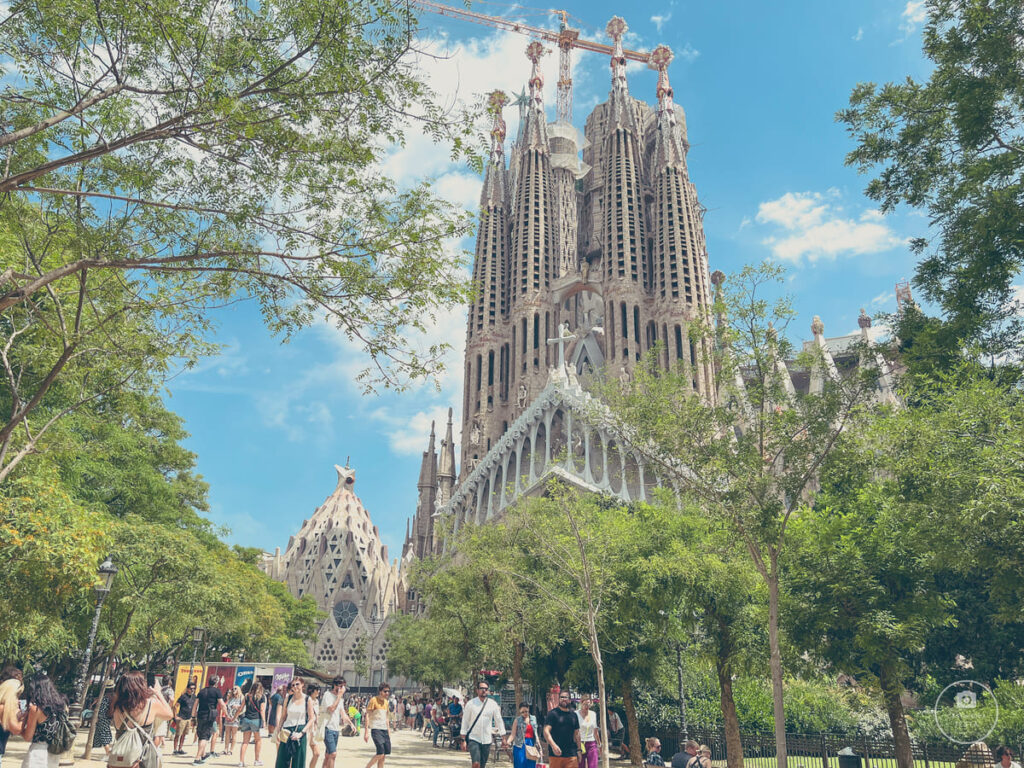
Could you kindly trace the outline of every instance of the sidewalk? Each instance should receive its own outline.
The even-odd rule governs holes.
[[[447,749],[433,748],[430,741],[420,736],[418,731],[403,730],[392,733],[393,753],[386,762],[386,768],[470,768],[469,755]],[[335,768],[363,768],[374,753],[373,742],[366,743],[361,736],[340,739]],[[72,754],[76,757],[75,768],[105,768],[106,764],[102,748],[93,751],[92,759],[88,761],[80,759],[85,743],[85,735],[80,733]],[[16,737],[12,737],[3,760],[4,768],[19,768],[26,749],[26,743]],[[196,748],[194,744],[188,744],[188,756],[171,756],[169,745],[165,750],[163,765],[167,768],[191,768]],[[205,761],[202,768],[235,768],[237,764],[238,744],[233,757],[225,755]],[[265,768],[274,768],[277,745],[269,739],[263,739],[261,758]],[[496,763],[492,754],[491,765],[503,765],[510,768],[511,763],[507,755],[503,755],[501,761]],[[246,755],[248,768],[253,768],[253,750],[250,742]],[[322,768],[322,758],[317,768]]]

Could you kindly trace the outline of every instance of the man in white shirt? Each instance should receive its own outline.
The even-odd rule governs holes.
[[[322,710],[327,714],[324,730],[324,738],[325,754],[323,768],[333,768],[335,762],[342,720],[354,729],[354,724],[346,712],[344,704],[344,696],[346,685],[344,678],[333,679],[331,689],[323,694],[321,705]]]
[[[477,687],[478,697],[466,702],[461,723],[461,733],[470,753],[473,768],[486,768],[492,741],[492,735],[495,730],[501,735],[501,745],[503,749],[507,747],[506,732],[498,703],[488,697],[489,685],[485,682],[480,682]]]

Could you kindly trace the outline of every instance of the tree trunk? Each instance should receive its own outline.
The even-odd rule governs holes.
[[[514,643],[513,670],[513,681],[515,696],[515,711],[518,713],[519,708],[523,700],[522,664],[523,656],[523,643],[517,641]]]
[[[630,750],[630,759],[632,764],[639,766],[643,760],[642,746],[640,740],[637,716],[633,696],[632,680],[628,673],[623,676],[622,687],[623,704],[626,716]]]
[[[104,663],[103,670],[101,676],[99,693],[93,704],[92,713],[83,759],[89,760],[91,756],[92,745],[98,720],[100,703],[104,694],[110,662],[115,658],[120,646],[130,627],[135,608],[132,608],[129,612],[122,628],[116,638]]]
[[[598,692],[602,724],[600,729],[603,734],[608,734],[607,700],[604,670],[596,632],[596,624],[591,613],[590,618],[591,652],[597,674]],[[610,768],[610,758],[607,738],[602,738],[600,747],[601,751],[601,768]]]
[[[787,768],[786,729],[783,695],[783,677],[779,633],[779,589],[777,555],[773,553],[771,557],[771,570],[768,576],[769,600],[769,626],[770,666],[772,686],[774,727],[778,768]]]
[[[732,686],[732,668],[729,652],[725,649],[731,646],[731,638],[726,627],[726,639],[724,643],[720,641],[720,649],[716,659],[716,668],[720,689],[720,706],[723,717],[728,768],[743,768],[744,763],[740,730]]]
[[[901,697],[903,690],[903,685],[893,666],[889,664],[884,664],[880,672],[880,682],[894,740],[896,761],[898,768],[912,768],[914,763],[910,737]]]

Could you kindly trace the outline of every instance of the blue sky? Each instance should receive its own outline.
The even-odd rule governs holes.
[[[821,315],[828,336],[853,332],[860,306],[872,313],[894,310],[893,284],[914,272],[906,238],[926,234],[926,220],[911,210],[882,218],[862,192],[867,180],[842,164],[851,143],[834,118],[856,83],[926,77],[928,69],[920,53],[923,0],[800,1],[680,1],[663,3],[565,2],[584,36],[608,43],[602,30],[611,15],[622,15],[630,25],[626,47],[648,50],[663,42],[677,53],[669,72],[677,103],[686,110],[690,144],[689,171],[708,213],[704,221],[711,267],[728,273],[748,263],[774,257],[790,269],[788,286],[799,314],[792,340],[808,339],[812,315]],[[357,472],[356,489],[394,557],[399,557],[407,518],[415,509],[417,473],[432,419],[443,420],[448,404],[459,404],[464,311],[445,314],[430,333],[455,345],[440,391],[428,384],[401,395],[362,396],[353,379],[362,362],[358,351],[327,324],[310,328],[285,344],[265,330],[256,307],[246,302],[217,312],[217,337],[225,353],[169,382],[168,405],[186,420],[187,446],[198,454],[198,469],[210,484],[211,519],[231,529],[229,541],[283,551],[290,536],[335,487],[334,463],[344,464],[348,455]],[[518,92],[529,74],[525,37],[424,14],[424,48],[444,56],[421,59],[434,88],[446,98],[470,101],[493,87]],[[412,135],[406,146],[389,154],[384,168],[405,184],[429,175],[441,194],[474,209],[481,181],[467,168],[449,165],[446,151]],[[588,111],[608,95],[609,69],[606,57],[587,53],[574,61],[575,122],[581,129]],[[496,3],[474,3],[473,9],[554,27],[548,16]],[[654,103],[655,73],[636,66],[628,70],[631,94]],[[545,57],[545,101],[553,118],[557,54]],[[515,109],[505,110],[511,137],[516,131]],[[472,240],[450,246],[473,249]]]

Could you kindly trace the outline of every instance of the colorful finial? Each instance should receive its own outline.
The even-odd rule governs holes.
[[[612,83],[613,88],[619,85],[624,87],[626,83],[626,60],[623,52],[622,37],[628,29],[628,25],[622,17],[615,16],[607,24],[606,31],[613,41],[613,51],[611,59]]]
[[[660,105],[664,109],[663,100],[667,100],[670,104],[674,93],[673,92],[669,82],[667,69],[674,57],[672,50],[666,45],[663,44],[656,47],[650,55],[649,66],[658,71],[657,97]]]
[[[495,90],[489,94],[487,104],[493,119],[491,133],[492,144],[491,151],[491,160],[498,163],[503,155],[503,146],[506,135],[506,124],[502,115],[502,109],[510,101],[506,93],[500,90]]]
[[[539,41],[533,41],[526,47],[526,53],[532,64],[531,76],[529,81],[531,101],[535,106],[541,106],[541,92],[544,83],[539,64],[540,58],[548,52]]]

